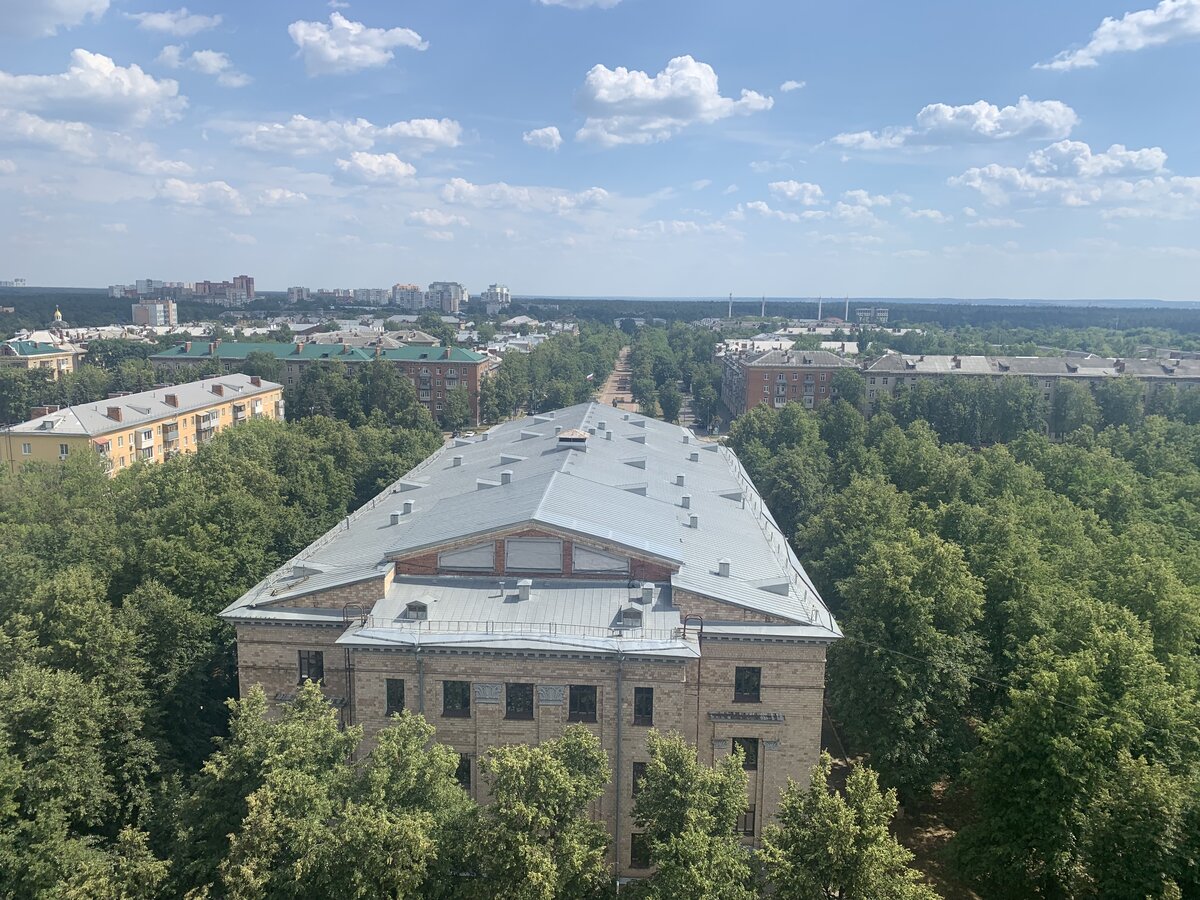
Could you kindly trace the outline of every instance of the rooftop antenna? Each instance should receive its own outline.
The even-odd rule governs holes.
[[[849,321],[849,310],[848,295],[846,295],[845,300],[845,306],[844,321],[848,323]]]
[[[819,322],[823,320],[822,312],[823,300],[819,295],[818,300],[818,314],[817,318]]]
[[[762,300],[760,317],[765,319],[765,295],[763,295]]]
[[[728,318],[732,320],[732,291],[729,295]]]

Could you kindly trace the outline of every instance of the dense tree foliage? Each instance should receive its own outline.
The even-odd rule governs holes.
[[[481,417],[486,422],[495,422],[525,410],[542,411],[586,402],[612,370],[623,342],[620,332],[610,327],[589,325],[584,323],[578,335],[560,334],[540,344],[529,353],[508,352],[498,371],[481,385]]]
[[[985,397],[949,416],[931,394],[914,410],[911,397],[867,420],[841,398],[815,411],[758,408],[735,422],[730,439],[846,632],[829,653],[829,701],[851,751],[865,754],[885,784],[911,801],[937,789],[958,798],[952,854],[956,872],[984,898],[1187,897],[1200,888],[1194,861],[1200,857],[1200,676],[1200,426],[1145,413],[1140,398],[1119,379],[1108,394],[1070,396],[1056,413],[1077,426],[1062,443],[1052,443],[1036,427],[1018,433],[1022,401],[981,414]]]

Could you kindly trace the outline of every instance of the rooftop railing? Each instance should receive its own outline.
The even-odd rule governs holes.
[[[368,615],[358,618],[361,623],[360,630],[379,630],[400,631],[413,634],[473,634],[503,636],[572,637],[602,638],[642,641],[682,641],[686,639],[684,627],[667,628],[617,627],[549,622],[510,622],[490,620],[440,620],[395,618]]]

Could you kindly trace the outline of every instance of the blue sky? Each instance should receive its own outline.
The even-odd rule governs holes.
[[[26,277],[31,284],[100,285],[146,277],[189,280],[253,273],[262,287],[364,287],[450,279],[478,291],[494,280],[526,294],[1049,297],[1200,298],[1200,126],[1194,88],[1200,81],[1200,0],[1105,0],[899,3],[660,0],[442,0],[154,4],[136,0],[0,0],[0,253],[0,278]]]

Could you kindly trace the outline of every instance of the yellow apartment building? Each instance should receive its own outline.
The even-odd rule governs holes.
[[[81,353],[79,349],[69,344],[56,344],[31,340],[11,340],[0,344],[0,366],[16,367],[29,370],[46,369],[51,371],[55,379],[76,369]]]
[[[140,461],[157,463],[180,453],[190,453],[222,430],[253,418],[283,419],[282,385],[241,374],[231,374],[64,408],[50,406],[33,408],[31,421],[0,429],[0,461],[13,472],[29,461],[56,462],[76,453],[100,453],[111,475]]]

